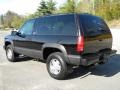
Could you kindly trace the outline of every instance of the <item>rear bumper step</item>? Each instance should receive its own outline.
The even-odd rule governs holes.
[[[68,56],[70,63],[70,64],[77,65],[89,66],[90,65],[102,62],[104,62],[108,61],[108,60],[111,56],[115,55],[117,51],[116,50],[112,50],[110,51],[104,52],[97,54],[89,54],[81,56],[79,55],[68,55]]]

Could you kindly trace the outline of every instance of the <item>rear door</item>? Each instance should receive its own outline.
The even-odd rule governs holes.
[[[84,34],[85,40],[84,53],[95,53],[100,51],[101,50],[107,49],[112,47],[112,36],[110,30],[104,21],[100,18],[95,16],[89,15],[80,15],[79,17],[79,21],[81,25],[82,23],[82,29]]]

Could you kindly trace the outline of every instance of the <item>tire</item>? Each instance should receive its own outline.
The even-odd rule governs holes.
[[[6,48],[6,55],[7,59],[11,62],[13,62],[17,61],[16,58],[19,57],[19,54],[15,53],[13,50],[12,45],[8,45]]]
[[[47,66],[47,70],[51,77],[52,77],[59,80],[65,79],[65,77],[66,77],[68,73],[67,72],[67,65],[65,61],[65,57],[62,53],[58,52],[54,52],[56,53],[53,53],[48,56],[46,66]]]

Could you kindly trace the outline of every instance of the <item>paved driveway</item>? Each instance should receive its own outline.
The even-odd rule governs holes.
[[[22,58],[20,62],[12,63],[8,62],[5,56],[5,53],[2,47],[3,43],[3,36],[4,36],[10,32],[1,32],[0,30],[0,90],[120,90],[120,30],[114,29],[112,29],[113,37],[114,37],[113,42],[114,40],[113,47],[113,48],[118,50],[117,55],[111,58],[109,62],[103,65],[99,66],[97,66],[94,68],[87,69],[87,70],[83,68],[79,68],[75,69],[73,73],[70,75],[69,75],[67,80],[56,80],[50,77],[48,73],[47,72],[45,63],[40,62],[32,60],[29,58]]]

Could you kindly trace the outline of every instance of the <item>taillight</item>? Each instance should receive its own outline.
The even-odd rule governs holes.
[[[78,38],[77,45],[77,52],[82,53],[84,49],[84,37],[83,36],[79,36]]]

